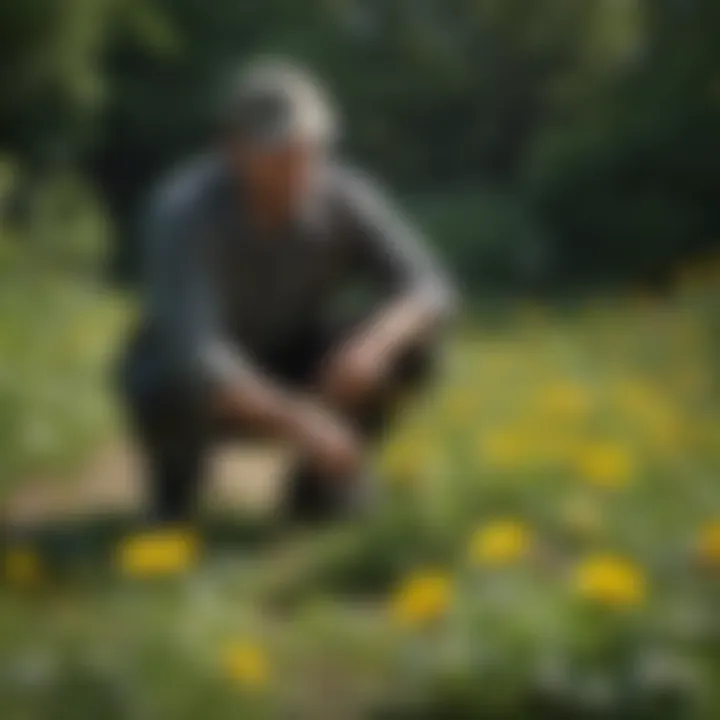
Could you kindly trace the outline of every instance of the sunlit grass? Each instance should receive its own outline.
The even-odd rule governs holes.
[[[380,460],[387,481],[387,500],[378,518],[367,525],[291,535],[260,551],[211,549],[200,559],[187,543],[139,535],[122,539],[107,557],[124,559],[119,567],[54,581],[51,573],[0,595],[0,666],[9,669],[0,680],[19,713],[44,702],[86,703],[97,709],[117,696],[130,704],[120,717],[216,717],[368,717],[380,707],[394,707],[397,717],[563,716],[710,717],[718,707],[710,678],[720,670],[720,534],[720,415],[714,293],[708,287],[669,301],[611,301],[561,313],[535,307],[499,328],[479,326],[452,347],[445,383],[406,414]],[[31,548],[22,546],[11,565],[17,578],[40,574]]]

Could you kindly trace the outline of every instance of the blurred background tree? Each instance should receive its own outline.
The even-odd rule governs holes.
[[[720,213],[715,197],[720,171],[717,125],[720,118],[720,10],[713,0],[339,0],[266,0],[262,3],[114,0],[6,0],[0,13],[0,92],[3,104],[0,149],[42,175],[59,165],[78,168],[93,181],[119,230],[114,271],[124,278],[136,276],[138,251],[133,222],[148,186],[180,158],[201,148],[211,134],[213,115],[223,84],[244,59],[263,52],[291,56],[319,73],[337,96],[347,121],[345,151],[384,178],[403,196],[452,261],[470,292],[581,285],[619,280],[662,282],[679,259],[708,250],[719,235]]]

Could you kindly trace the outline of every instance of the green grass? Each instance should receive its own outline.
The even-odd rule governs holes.
[[[21,480],[35,476],[70,472],[111,433],[115,422],[108,386],[111,364],[121,330],[126,325],[129,314],[125,304],[82,278],[74,279],[30,271],[27,275],[3,272],[0,290],[0,427],[0,500]]]
[[[210,519],[200,531],[205,551],[199,566],[174,578],[128,578],[117,565],[116,544],[133,529],[121,520],[62,527],[15,541],[35,553],[43,565],[32,588],[8,587],[0,594],[0,690],[7,718],[93,718],[107,713],[119,718],[384,718],[569,717],[712,718],[720,708],[713,678],[720,670],[718,604],[720,597],[720,418],[717,393],[715,299],[705,290],[662,304],[641,299],[601,301],[559,315],[528,307],[502,325],[477,325],[452,347],[445,383],[405,416],[381,460],[387,474],[387,499],[377,519],[362,525],[302,531],[268,523],[235,525]],[[233,647],[262,667],[229,671],[226,654]],[[442,591],[432,600],[426,578],[437,578]],[[610,566],[598,572],[596,559],[610,556]]]

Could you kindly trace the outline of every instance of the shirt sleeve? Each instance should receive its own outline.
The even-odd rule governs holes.
[[[447,274],[434,256],[422,235],[386,197],[384,193],[370,180],[359,175],[347,175],[340,184],[345,218],[357,258],[364,272],[388,294],[393,295],[411,292],[418,294],[448,313],[452,312],[457,303],[456,292]]]
[[[148,251],[146,273],[148,301],[153,323],[171,367],[183,380],[206,387],[228,386],[251,371],[252,364],[240,348],[228,339],[223,327],[221,310],[208,270],[204,235],[207,231],[202,212],[190,201],[180,203],[162,197],[152,205],[146,224],[146,241]]]

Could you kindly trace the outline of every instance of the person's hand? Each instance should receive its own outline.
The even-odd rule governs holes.
[[[330,477],[344,477],[353,475],[360,470],[362,461],[361,445],[354,432],[339,418],[322,408],[308,403],[303,405],[297,417],[295,437],[302,451],[319,472]]]
[[[388,365],[388,353],[380,351],[370,340],[350,342],[329,359],[321,379],[321,389],[324,396],[335,405],[344,408],[356,406],[365,398],[376,391],[385,379]]]

